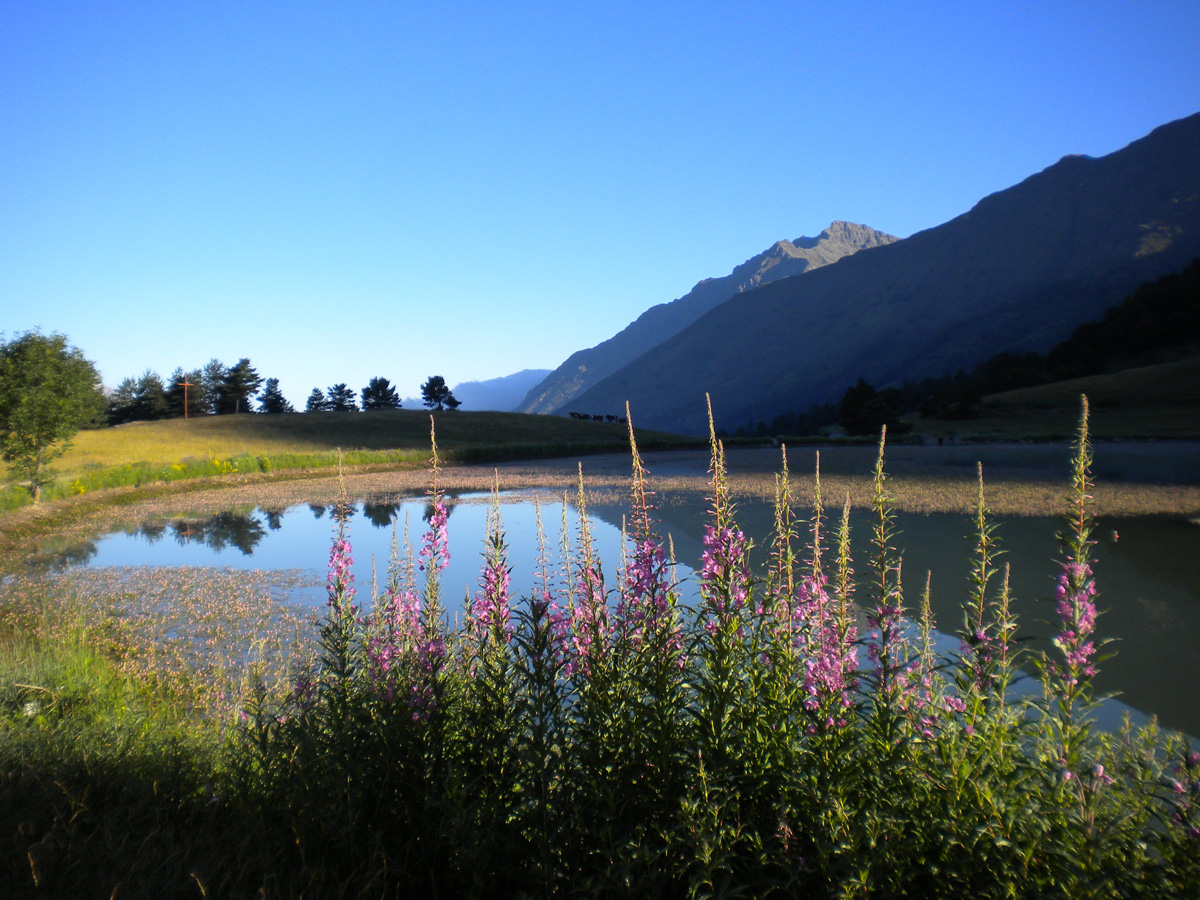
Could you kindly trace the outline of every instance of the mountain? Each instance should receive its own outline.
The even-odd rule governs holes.
[[[471,381],[458,384],[452,388],[452,394],[461,402],[463,410],[480,411],[488,410],[508,412],[514,410],[530,390],[550,374],[549,369],[527,369],[510,375],[482,381]]]
[[[481,381],[462,382],[451,387],[451,393],[460,401],[462,409],[470,411],[514,411],[519,401],[526,395],[530,388],[546,377],[550,371],[546,369],[527,369],[510,375]],[[423,399],[419,396],[402,398],[402,409],[423,409]]]
[[[686,295],[673,301],[652,307],[615,336],[592,348],[575,353],[530,391],[518,407],[518,411],[537,413],[565,412],[574,397],[654,348],[733,296],[771,282],[827,265],[863,249],[892,243],[896,238],[862,225],[835,221],[816,238],[801,237],[793,241],[781,240],[765,251],[738,266],[727,276],[702,280]]]
[[[1200,254],[1200,113],[1163,126],[1105,158],[1070,156],[1014,186],[986,197],[964,215],[903,240],[859,252],[824,267],[737,294],[653,349],[573,398],[572,407],[591,414],[621,413],[628,399],[637,425],[694,434],[706,431],[705,392],[711,393],[718,427],[731,428],[838,398],[861,377],[878,387],[955,372],[999,352],[1046,351],[1083,322],[1095,319],[1141,284],[1183,267]]]

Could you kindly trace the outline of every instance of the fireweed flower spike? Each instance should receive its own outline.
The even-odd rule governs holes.
[[[577,503],[579,524],[578,556],[574,572],[570,604],[571,636],[574,652],[565,672],[569,676],[577,672],[588,675],[594,662],[606,651],[610,637],[607,598],[602,568],[595,554],[587,508],[582,466],[580,462]]]
[[[632,510],[632,553],[626,562],[622,583],[622,611],[624,618],[621,630],[629,635],[634,647],[643,646],[665,632],[669,634],[668,643],[674,652],[681,648],[681,640],[674,623],[674,600],[672,586],[668,583],[665,548],[655,532],[651,516],[650,492],[646,488],[647,474],[638,451],[631,416],[626,406],[633,470],[633,482],[631,488]]]
[[[1062,660],[1053,666],[1060,701],[1066,709],[1077,699],[1087,700],[1090,696],[1090,678],[1096,674],[1095,658],[1096,646],[1093,637],[1097,615],[1095,582],[1093,577],[1090,554],[1094,543],[1090,537],[1094,522],[1091,506],[1091,489],[1090,470],[1092,457],[1088,434],[1088,402],[1084,396],[1073,462],[1070,508],[1065,531],[1060,538],[1064,556],[1055,592],[1056,610],[1061,628],[1052,641],[1061,654]]]
[[[705,626],[711,633],[731,627],[740,628],[736,623],[749,600],[751,583],[748,561],[749,545],[743,532],[737,528],[727,480],[723,445],[716,437],[710,400],[708,401],[711,459],[710,466],[712,495],[711,522],[705,526],[701,573],[701,595],[706,609],[707,619]]]
[[[501,517],[498,480],[497,474],[487,518],[487,540],[479,590],[470,606],[467,621],[467,631],[481,647],[489,643],[509,643],[513,631],[510,603],[510,569],[507,563],[507,543]]]
[[[874,631],[867,638],[869,659],[876,664],[873,675],[879,709],[886,712],[899,710],[904,704],[906,693],[912,688],[906,673],[909,649],[903,636],[902,611],[901,560],[894,547],[895,527],[884,469],[884,453],[886,441],[886,426],[881,431],[878,455],[873,478],[873,513],[875,521],[873,528],[871,565],[876,596],[876,606],[868,616],[868,623]]]
[[[1002,551],[998,551],[994,523],[988,521],[988,511],[985,505],[982,464],[977,462],[978,483],[975,522],[975,535],[976,543],[970,576],[970,592],[964,608],[964,620],[961,633],[962,676],[959,689],[973,691],[981,696],[987,695],[995,689],[1001,650],[998,646],[1003,636],[997,633],[999,626],[989,615],[988,584],[996,573],[995,559]]]

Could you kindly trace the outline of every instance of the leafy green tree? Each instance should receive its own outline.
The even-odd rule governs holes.
[[[275,378],[268,378],[260,398],[259,412],[267,414],[274,414],[291,413],[295,411],[290,403],[279,389],[279,380]]]
[[[455,398],[442,376],[435,375],[430,377],[421,387],[423,404],[428,408],[440,411],[444,409],[454,410],[460,405],[460,401]]]
[[[329,411],[337,412],[349,412],[358,410],[354,392],[344,383],[332,385],[328,390]]]
[[[325,412],[330,410],[330,405],[324,393],[320,388],[314,387],[306,402],[306,412],[310,413],[321,412]]]
[[[218,392],[217,409],[218,414],[232,414],[244,412],[253,412],[250,402],[257,393],[263,380],[252,366],[248,358],[243,358],[227,371]]]
[[[100,415],[104,408],[99,375],[94,365],[76,348],[68,345],[67,338],[58,332],[47,336],[32,330],[0,345],[0,438],[3,448],[3,457],[17,477],[27,480],[35,503],[40,501],[42,487],[50,481],[49,462],[63,453],[70,445],[70,440],[82,425]]]
[[[369,383],[361,392],[362,409],[367,410],[371,409],[400,408],[401,402],[399,395],[387,378],[375,377]]]

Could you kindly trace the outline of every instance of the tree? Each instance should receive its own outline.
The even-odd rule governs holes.
[[[430,377],[421,387],[423,404],[428,408],[440,411],[444,409],[454,410],[461,404],[453,395],[442,376],[435,375]]]
[[[387,378],[375,377],[361,391],[362,410],[377,409],[391,409],[400,408],[401,401],[397,392]]]
[[[161,377],[148,368],[139,378],[125,378],[118,386],[108,403],[107,418],[110,424],[121,424],[132,421],[147,421],[165,418],[170,415],[169,398]]]
[[[136,394],[133,418],[139,420],[148,421],[166,418],[169,414],[169,409],[166,388],[160,376],[151,370],[147,369],[136,383]]]
[[[339,412],[348,412],[357,411],[357,405],[353,391],[349,389],[345,383],[340,383],[332,386],[328,389],[328,401],[330,411]]]
[[[3,448],[3,457],[17,477],[27,480],[35,503],[40,501],[42,487],[50,481],[48,463],[68,449],[71,439],[81,426],[101,414],[104,408],[104,398],[100,391],[100,377],[94,365],[76,348],[68,345],[66,336],[58,333],[46,335],[33,331],[23,333],[9,342],[0,344],[0,438]]]
[[[281,392],[279,388],[279,380],[275,378],[268,378],[260,398],[259,412],[266,414],[274,414],[291,413],[295,411],[291,404]]]
[[[228,373],[227,367],[220,361],[214,358],[204,366],[201,378],[203,385],[203,391],[207,406],[206,414],[217,414],[220,395],[222,386]]]
[[[227,371],[218,390],[217,412],[221,414],[252,412],[250,401],[256,395],[263,380],[252,366],[248,358],[243,358]]]
[[[306,403],[306,412],[310,413],[321,412],[325,412],[330,410],[330,405],[323,391],[319,388],[315,387],[310,394]]]
[[[211,400],[208,395],[203,370],[199,369],[186,372],[178,367],[172,374],[166,389],[167,402],[171,417],[185,417],[185,401],[186,403],[186,417],[194,417],[210,414]]]

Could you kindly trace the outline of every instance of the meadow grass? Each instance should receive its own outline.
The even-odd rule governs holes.
[[[416,553],[398,551],[375,592],[354,585],[349,568],[353,534],[337,534],[329,558],[328,601],[311,661],[281,682],[252,677],[236,718],[200,704],[194,665],[170,666],[140,649],[160,630],[119,622],[98,633],[104,615],[63,621],[48,609],[91,609],[121,583],[98,585],[94,597],[70,580],[49,606],[11,577],[0,612],[11,653],[0,658],[9,692],[1,707],[0,771],[7,771],[4,870],[18,896],[263,896],[267,897],[762,896],[1196,897],[1200,876],[1200,756],[1181,739],[1149,729],[1106,735],[1092,730],[1095,604],[1090,562],[1093,492],[1085,417],[1076,447],[1061,538],[1056,647],[1049,656],[1028,657],[1015,642],[1006,573],[982,480],[974,480],[977,540],[958,653],[939,659],[931,650],[929,600],[903,597],[894,542],[893,492],[880,443],[872,477],[859,489],[875,525],[866,558],[851,560],[841,488],[823,474],[801,488],[785,469],[775,476],[776,526],[763,566],[751,567],[723,446],[711,441],[710,512],[697,604],[681,601],[668,545],[658,534],[651,483],[635,445],[627,546],[616,585],[605,585],[590,542],[585,508],[593,495],[577,476],[578,529],[560,550],[543,545],[543,576],[530,597],[510,597],[502,511],[497,503],[487,532],[480,588],[453,629],[445,616],[440,575],[448,552],[442,492],[459,471],[435,468],[424,483],[434,512]],[[197,614],[253,615],[232,584],[199,593]],[[155,623],[172,595],[188,595],[187,574],[168,572],[142,615]],[[1006,690],[1021,665],[1037,671],[1043,695],[1015,703]]]
[[[110,488],[139,486],[156,482],[354,467],[424,467],[428,459],[427,445],[431,413],[412,410],[377,410],[349,413],[214,416],[135,423],[80,432],[55,467],[56,479],[42,494],[50,500]],[[551,416],[458,411],[434,414],[443,437],[443,454],[448,461],[467,462],[549,457],[620,450],[624,441],[623,426]],[[10,481],[0,487],[0,509],[14,509],[31,501],[27,489]],[[639,436],[649,447],[695,445],[695,439],[647,431]]]

